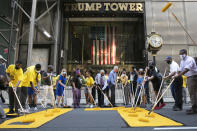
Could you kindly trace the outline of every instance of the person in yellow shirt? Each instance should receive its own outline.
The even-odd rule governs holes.
[[[92,88],[94,84],[94,81],[92,77],[91,76],[89,71],[86,71],[86,80],[85,78],[86,83],[86,87],[84,88],[84,92],[85,94],[87,107],[93,108],[93,99],[91,93]]]
[[[22,88],[23,90],[21,96],[21,103],[24,108],[26,107],[25,104],[26,106],[27,94],[28,96],[28,103],[30,108],[33,107],[35,111],[36,109],[37,111],[37,95],[40,91],[41,74],[40,73],[41,69],[41,65],[39,64],[34,65],[36,66],[31,66],[27,68],[26,73],[25,71],[24,76],[22,82]]]
[[[186,89],[187,77],[184,75],[182,75],[183,81],[183,88],[182,93],[183,97],[183,101],[186,105],[187,102]]]
[[[13,93],[16,92],[16,93],[19,98],[21,94],[21,83],[23,76],[23,71],[21,67],[22,67],[22,62],[20,61],[16,61],[15,65],[13,64],[14,65],[9,65],[7,69],[6,70],[7,80],[8,78],[9,84],[8,94],[9,96],[9,110],[8,114],[17,113],[18,113],[19,105],[18,101],[17,100],[16,95]],[[15,107],[15,112],[14,110]]]
[[[59,79],[59,75],[52,77],[53,83],[53,88],[55,100],[56,100],[56,89],[57,83]]]

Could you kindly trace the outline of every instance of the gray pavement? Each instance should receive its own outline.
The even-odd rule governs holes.
[[[116,111],[84,111],[84,107],[79,109],[75,109],[72,111],[60,116],[53,120],[36,129],[4,129],[2,130],[15,131],[65,131],[150,131],[154,130],[155,127],[143,127],[135,128],[129,127]],[[189,105],[185,105],[183,111],[177,111],[179,112],[172,111],[172,108],[173,104],[167,104],[163,109],[155,111],[156,112],[160,114],[170,118],[176,121],[180,122],[184,124],[184,127],[195,126],[197,127],[197,114],[193,115],[186,115],[185,110],[189,108]]]

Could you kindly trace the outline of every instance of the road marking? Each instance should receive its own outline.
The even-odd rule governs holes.
[[[168,128],[154,128],[154,130],[184,130],[188,129],[193,130],[195,129],[196,131],[197,127],[170,127]]]

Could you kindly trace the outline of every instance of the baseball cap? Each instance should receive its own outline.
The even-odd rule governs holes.
[[[165,61],[172,60],[172,57],[170,56],[166,56],[165,59]]]

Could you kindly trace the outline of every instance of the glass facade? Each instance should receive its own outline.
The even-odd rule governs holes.
[[[69,28],[68,32],[69,35],[67,55],[67,65],[80,65],[88,67],[98,67],[107,66],[120,65],[140,64],[144,63],[145,59],[145,53],[144,55],[145,50],[144,31],[144,21],[143,17],[137,17],[128,19],[122,18],[103,18],[102,21],[99,21],[99,18],[89,18],[90,21],[83,21],[69,21]]]

